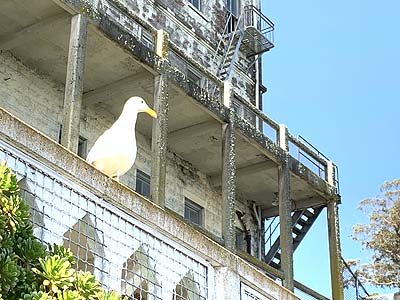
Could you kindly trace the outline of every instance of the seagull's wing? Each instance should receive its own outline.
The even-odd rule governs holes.
[[[116,138],[114,134],[113,135],[113,130],[108,129],[98,138],[93,146],[89,152],[86,159],[88,163],[92,164],[97,160],[108,157],[114,153],[116,148],[115,139]]]

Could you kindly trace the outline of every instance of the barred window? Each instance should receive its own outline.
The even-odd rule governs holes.
[[[188,0],[189,2],[199,10],[201,9],[201,0]]]
[[[138,169],[137,168],[136,177],[136,191],[140,194],[146,197],[149,197],[150,195],[150,176],[142,171]]]
[[[202,226],[203,224],[203,215],[202,217],[203,211],[203,207],[200,206],[189,199],[185,197],[185,204],[184,217],[189,221],[197,225]]]

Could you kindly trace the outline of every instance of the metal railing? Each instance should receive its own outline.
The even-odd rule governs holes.
[[[253,126],[276,144],[278,143],[279,125],[274,121],[266,115],[258,108],[248,101],[237,95],[235,95],[235,99],[242,105],[247,113],[253,115],[254,122],[249,122],[249,118],[247,118],[243,115],[237,115]]]
[[[274,44],[274,23],[266,16],[262,13],[260,9],[252,5],[248,5],[244,7],[244,15],[245,13],[244,24],[246,30],[249,27],[253,27],[259,31],[270,43]]]
[[[347,300],[359,300],[366,299],[369,295],[369,294],[366,289],[363,285],[358,275],[357,276],[357,272],[353,272],[351,268],[342,257],[343,269],[344,292],[344,299]]]
[[[76,257],[78,269],[93,272],[104,287],[116,290],[127,296],[132,298],[136,295],[140,295],[141,299],[180,299],[186,296],[192,299],[209,299],[210,287],[210,277],[213,272],[212,267],[200,257],[108,203],[100,197],[93,194],[15,149],[0,141],[0,161],[4,161],[15,172],[20,183],[24,198],[31,208],[35,236],[45,243],[57,243],[69,247]]]

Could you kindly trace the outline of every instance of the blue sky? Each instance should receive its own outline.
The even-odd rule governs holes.
[[[400,177],[400,160],[398,156],[400,147],[400,33],[400,1],[385,1],[356,0],[350,1],[278,1],[262,0],[263,11],[275,24],[275,48],[263,55],[263,81],[268,90],[263,99],[264,111],[277,122],[286,124],[295,137],[300,133],[339,166],[342,201],[340,209],[342,253],[345,259],[359,258],[365,261],[368,253],[360,251],[360,245],[350,239],[352,225],[366,220],[357,207],[359,200],[378,195],[380,185],[385,181]],[[330,290],[326,219],[324,213],[295,253],[295,279],[330,297]]]

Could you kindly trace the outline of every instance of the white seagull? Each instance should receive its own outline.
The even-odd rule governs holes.
[[[133,165],[135,161],[137,152],[137,147],[135,133],[135,128],[138,112],[147,112],[152,118],[157,118],[157,113],[149,107],[141,97],[131,97],[126,101],[121,114],[114,124],[98,138],[89,152],[86,161],[102,172],[119,181],[119,177],[126,173]]]

